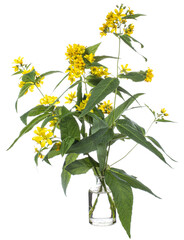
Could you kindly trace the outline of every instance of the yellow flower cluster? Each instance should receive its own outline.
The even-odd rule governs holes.
[[[91,74],[92,74],[99,77],[103,77],[103,76],[107,77],[109,75],[108,70],[108,68],[105,68],[101,66],[99,67],[94,66],[96,67],[91,67],[90,70],[91,70]]]
[[[123,14],[123,11],[127,8],[122,6],[124,5],[119,6],[121,7],[116,6],[118,7],[114,11],[109,12],[106,17],[106,21],[103,25],[103,26],[99,28],[101,37],[107,35],[107,33],[117,33],[117,29],[121,27],[122,24],[126,24],[127,20],[123,18],[127,16],[127,15],[131,15],[134,14],[134,11],[129,9],[125,12]],[[130,28],[132,28],[132,25],[129,29],[129,34],[130,32]]]
[[[40,104],[42,105],[53,104],[54,102],[54,105],[57,104],[61,103],[60,102],[55,100],[57,100],[57,97],[45,95],[44,97],[40,99]]]
[[[145,81],[147,82],[151,82],[153,77],[154,77],[153,72],[152,74],[153,70],[149,68],[148,69],[146,75]]]
[[[67,60],[68,58],[70,64],[67,70],[65,71],[69,73],[68,79],[71,81],[71,85],[75,80],[75,78],[79,78],[84,72],[85,68],[85,65],[84,60],[82,55],[83,55],[85,51],[85,47],[81,45],[77,44],[73,44],[73,46],[69,44],[69,46],[67,48],[67,52],[64,54],[67,56]]]
[[[17,72],[18,72],[19,68],[19,65],[21,65],[22,67],[23,63],[23,57],[18,57],[18,59],[14,59],[13,64],[17,64],[11,68],[14,68],[14,71]]]
[[[112,110],[112,105],[111,107],[112,103],[111,104],[109,99],[107,102],[105,101],[99,105],[98,109],[99,109],[104,113],[105,113],[109,114]]]
[[[75,105],[78,112],[79,111],[83,111],[81,110],[85,109],[86,106],[88,101],[89,101],[89,99],[91,95],[92,94],[85,94],[86,97],[84,101],[83,99],[82,102],[81,101],[79,106],[77,105]]]
[[[72,103],[73,99],[77,97],[76,95],[76,91],[74,92],[72,94],[72,92],[69,94],[67,95],[69,96],[64,98],[67,100],[65,103],[70,103],[68,104]]]
[[[128,69],[128,64],[124,65],[126,66],[121,65],[122,68],[121,73],[126,73],[132,70],[129,68]]]
[[[123,29],[125,34],[129,35],[129,37],[132,33],[133,34],[134,29],[134,25],[133,24],[129,24],[128,27]]]
[[[164,116],[168,116],[170,114],[167,113],[165,108],[163,108],[162,107],[161,112]]]
[[[52,145],[52,140],[50,139],[53,135],[53,133],[50,129],[37,127],[37,129],[33,132],[38,136],[36,136],[31,139],[37,142],[37,143],[41,145],[42,148],[45,147],[46,143],[50,145]]]

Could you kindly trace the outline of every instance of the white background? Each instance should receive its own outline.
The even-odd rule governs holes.
[[[20,0],[15,1],[7,0],[0,5],[0,24],[1,28],[0,47],[1,92],[0,97],[1,108],[0,167],[0,239],[5,240],[17,239],[22,240],[33,240],[47,239],[59,240],[64,238],[71,239],[113,239],[129,239],[119,221],[116,225],[104,228],[94,227],[88,224],[88,206],[87,192],[90,186],[95,182],[91,172],[85,175],[72,177],[66,198],[62,190],[60,176],[64,160],[59,157],[52,161],[52,166],[42,163],[37,168],[33,159],[34,154],[33,131],[26,135],[8,152],[6,150],[19,133],[23,126],[18,116],[38,103],[40,97],[38,93],[29,93],[19,101],[19,113],[15,113],[14,103],[18,94],[18,77],[11,77],[13,72],[12,61],[19,56],[24,57],[25,63],[32,62],[37,71],[41,73],[51,70],[58,70],[65,71],[68,64],[65,60],[65,51],[68,44],[78,43],[87,46],[103,41],[97,54],[102,54],[117,56],[117,39],[109,36],[101,38],[98,29],[102,24],[108,12],[114,9],[116,4],[121,4],[121,1],[105,0],[98,1],[78,0],[63,1],[59,0],[46,1],[34,0],[30,1]],[[158,112],[163,106],[167,109],[170,119],[174,120],[177,124],[159,124],[150,130],[150,134],[157,139],[170,155],[179,162],[175,163],[167,159],[174,169],[169,168],[156,157],[145,149],[139,147],[126,158],[116,166],[135,176],[153,190],[162,200],[157,199],[146,193],[135,190],[131,232],[133,240],[161,240],[184,239],[183,226],[184,207],[183,182],[184,163],[183,158],[183,137],[184,131],[183,116],[183,52],[183,9],[181,0],[171,1],[127,0],[123,2],[137,12],[148,15],[139,19],[135,23],[134,37],[145,45],[145,49],[136,48],[149,59],[147,64],[143,58],[122,43],[121,64],[128,63],[132,70],[146,70],[148,66],[154,70],[154,77],[152,83],[142,83],[134,84],[124,81],[124,87],[132,93],[143,92],[147,94],[140,99]],[[141,125],[147,128],[152,119],[148,111],[139,110],[130,116]],[[56,74],[45,79],[45,83],[42,89],[46,93],[50,94],[52,89],[63,76],[60,74]],[[120,145],[112,149],[110,157],[112,162],[120,158],[135,143],[129,143],[127,147]],[[114,70],[115,60],[103,62]],[[61,86],[55,94],[59,94],[68,84],[67,80],[64,86]]]

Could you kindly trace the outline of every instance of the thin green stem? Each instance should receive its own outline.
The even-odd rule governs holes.
[[[118,50],[117,65],[117,72],[116,76],[118,79],[119,66],[120,52],[121,41],[120,36],[118,36],[119,40]],[[117,93],[117,89],[115,90],[114,105],[114,110],[116,106],[116,99]],[[114,127],[115,119],[115,113],[114,111],[113,118],[113,125]],[[120,33],[121,35],[121,31],[120,29]]]
[[[35,85],[36,87],[43,97],[44,97],[44,95],[40,89],[38,88],[36,84]]]

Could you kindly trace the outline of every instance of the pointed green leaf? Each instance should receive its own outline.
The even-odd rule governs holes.
[[[27,112],[23,114],[20,118],[25,125],[27,125],[27,117],[32,116],[30,117],[38,115],[45,112],[46,111],[48,107],[43,105],[39,105],[31,109]],[[48,110],[50,110],[50,111],[54,108]]]
[[[120,219],[122,225],[126,231],[129,237],[131,236],[130,232],[131,218],[132,214],[133,196],[132,190],[129,184],[125,181],[109,170],[105,172],[105,180],[107,184],[111,190],[115,204],[116,207],[119,215],[119,219]]]
[[[78,85],[77,90],[77,100],[76,105],[78,105],[79,107],[81,100],[82,102],[82,83],[81,81]],[[81,78],[81,80],[82,80],[82,79]]]
[[[72,145],[70,149],[69,148],[68,153],[73,153],[71,152],[78,153],[88,153],[93,151],[96,150],[98,145],[101,144],[109,143],[112,139],[114,134],[112,129],[108,128],[103,128],[88,137],[84,138],[80,141]]]
[[[124,17],[121,18],[124,19],[132,19],[136,20],[136,18],[142,16],[147,16],[143,14],[133,14],[131,15],[127,15]]]
[[[91,97],[90,97],[88,102],[85,108],[82,112],[80,116],[81,117],[82,117],[92,110],[95,106],[97,104],[101,101],[109,94],[115,90],[118,86],[119,84],[119,80],[116,78],[106,78],[99,82],[97,86],[93,88],[93,91],[91,93]]]
[[[91,114],[89,115],[93,117],[93,124],[91,128],[91,133],[93,134],[97,132],[99,130],[103,128],[107,128],[108,126],[106,122],[94,114],[93,113],[89,113]]]
[[[130,36],[126,34],[122,34],[124,35],[120,35],[120,37],[124,42],[125,43],[131,48],[145,59],[146,62],[147,60],[147,58],[146,58],[137,52],[136,50],[132,45],[132,39],[135,43],[135,40],[137,42],[139,42]],[[118,34],[114,34],[117,36],[118,36]],[[141,46],[143,46],[142,43]]]
[[[56,73],[63,73],[60,71],[50,71],[46,72],[40,75],[39,78],[41,78],[45,76],[50,75]]]
[[[156,149],[151,143],[147,141],[143,133],[145,130],[137,124],[136,124],[132,121],[129,119],[123,119],[117,121],[117,125],[116,126],[120,133],[126,134],[129,138],[133,140],[139,144],[140,144],[152,152],[158,157],[165,163],[168,165],[164,157],[161,153],[161,152]]]
[[[67,137],[62,141],[61,150],[61,155],[64,156],[64,155],[72,145],[74,142],[75,140],[76,139],[69,136]]]
[[[16,101],[15,106],[16,111],[17,111],[17,107],[19,98],[20,98],[25,95],[26,92],[28,91],[29,87],[33,85],[33,83],[28,83],[24,84],[22,88],[20,90],[18,97]]]
[[[131,79],[132,81],[137,82],[144,81],[146,77],[146,73],[145,71],[141,71],[139,72],[130,72],[126,74],[121,74],[117,76],[120,78]]]
[[[7,150],[9,150],[12,146],[13,148],[13,146],[19,139],[21,137],[26,133],[28,132],[37,124],[48,116],[48,113],[40,115],[39,116],[35,118],[27,125],[22,129],[19,135],[14,141],[11,145]]]
[[[135,100],[137,98],[142,95],[144,94],[142,93],[138,93],[140,94],[136,94],[131,97],[123,103],[117,107],[117,108],[112,111],[111,112],[105,119],[106,123],[107,121],[108,126],[111,126],[113,123],[113,121],[116,121],[128,108]]]
[[[158,198],[160,198],[152,192],[151,189],[150,189],[139,181],[134,177],[129,175],[124,171],[120,169],[112,168],[111,167],[110,171],[120,178],[127,182],[127,183],[131,185],[131,187],[139,189],[147,192],[153,195]]]
[[[92,53],[93,53],[94,55],[97,50],[101,43],[101,42],[97,44],[96,44],[85,49],[85,54],[89,54],[88,55]]]
[[[145,136],[150,140],[151,140],[153,144],[154,144],[164,152],[171,160],[177,162],[175,160],[168,155],[162,147],[157,140],[150,136]]]
[[[81,139],[80,138],[80,132],[78,124],[74,117],[71,115],[67,116],[65,116],[61,119],[60,124],[61,135],[61,139],[63,140],[69,137],[73,138],[77,140]],[[69,114],[71,112],[68,109],[63,106],[62,114],[63,114],[64,116],[63,111],[65,111],[65,114]]]
[[[167,122],[172,123],[170,122],[175,123],[173,121],[164,119],[163,118],[161,119],[157,119],[156,122],[166,122],[169,123]]]
[[[99,164],[99,168],[101,172],[105,169],[106,163],[107,152],[106,147],[107,149],[107,144],[99,144],[97,147],[97,155]]]
[[[92,168],[95,166],[96,167],[98,167],[99,166],[97,162],[93,159],[90,157],[86,157],[86,158],[78,160],[77,160],[73,162],[64,168],[67,170],[67,171],[73,175],[83,174],[87,172]]]
[[[96,63],[97,62],[98,62],[105,59],[109,58],[113,59],[117,59],[117,57],[108,56],[102,55],[104,56],[95,56],[94,58]]]
[[[67,76],[68,78],[69,73],[67,73],[59,82],[53,90],[54,91],[63,81]]]
[[[65,169],[68,165],[76,160],[78,156],[79,155],[75,153],[71,153],[70,155],[69,153],[65,159],[65,162],[63,166],[63,169],[61,175],[62,186],[65,194],[66,196],[66,192],[71,176],[71,174]]]

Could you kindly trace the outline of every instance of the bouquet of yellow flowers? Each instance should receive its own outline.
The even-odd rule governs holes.
[[[66,59],[68,62],[68,66],[61,81],[59,81],[54,90],[63,84],[62,90],[68,80],[70,84],[59,96],[52,96],[42,93],[41,88],[46,76],[61,71],[49,71],[40,75],[31,64],[25,64],[22,57],[15,59],[13,67],[16,75],[20,75],[20,91],[15,106],[17,111],[18,105],[18,101],[30,91],[37,89],[41,95],[40,104],[29,110],[20,117],[25,126],[12,144],[9,149],[23,136],[34,128],[35,135],[32,139],[36,142],[35,155],[34,159],[37,165],[40,159],[49,164],[52,158],[59,155],[65,159],[63,165],[62,174],[62,185],[65,195],[70,179],[71,175],[83,174],[92,169],[97,179],[97,184],[94,188],[89,190],[89,222],[94,225],[110,225],[116,223],[116,209],[120,220],[129,237],[130,237],[130,229],[132,212],[133,196],[132,188],[136,188],[147,192],[157,197],[152,191],[135,177],[126,173],[124,170],[112,167],[124,158],[139,144],[146,148],[158,157],[163,162],[168,165],[164,155],[168,156],[172,160],[166,153],[158,141],[154,138],[147,135],[149,128],[147,131],[133,120],[125,115],[127,110],[144,107],[137,101],[144,93],[137,93],[133,95],[127,90],[123,88],[123,81],[131,80],[136,84],[139,82],[151,82],[153,77],[153,70],[149,68],[146,70],[132,71],[127,64],[122,65],[120,57],[121,49],[121,43],[129,47],[137,53],[133,43],[138,43],[143,49],[143,44],[132,37],[134,30],[133,20],[145,15],[136,13],[128,7],[121,4],[121,6],[116,6],[115,10],[108,13],[104,24],[99,28],[101,37],[111,34],[118,40],[118,56],[113,56],[103,55],[99,57],[96,53],[101,43],[96,44],[88,47],[78,44],[68,45],[66,53]],[[120,159],[109,165],[109,153],[111,148],[118,143],[119,147],[132,139],[136,144],[127,154]],[[149,106],[143,105],[153,116],[153,121],[150,127],[155,123],[162,122],[173,122],[164,118],[168,116],[165,108],[161,109],[160,113],[156,113]],[[117,71],[115,77],[109,69],[101,63],[105,59],[111,59],[116,62]],[[66,99],[64,105],[60,105],[60,99],[64,97]],[[102,212],[99,206],[103,206],[107,214]],[[117,97],[121,103],[117,106]],[[96,152],[95,158],[91,155]],[[141,55],[146,61],[148,60]]]

